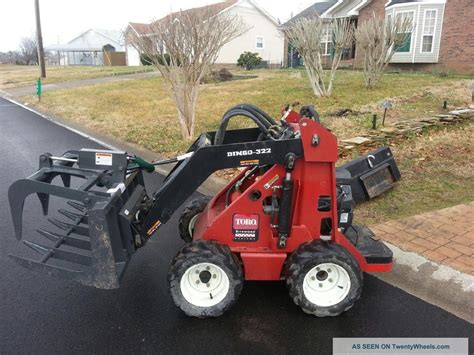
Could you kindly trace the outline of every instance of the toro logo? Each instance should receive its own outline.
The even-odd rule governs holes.
[[[259,219],[259,214],[233,214],[233,224],[232,228],[234,236],[234,241],[255,241],[258,239]]]

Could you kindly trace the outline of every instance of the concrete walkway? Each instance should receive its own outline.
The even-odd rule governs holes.
[[[403,250],[416,253],[438,264],[448,266],[467,274],[474,275],[474,202],[471,202],[440,210],[409,217],[402,219],[383,223],[371,228],[377,236],[386,241],[397,246]]]
[[[78,80],[61,82],[48,84],[44,84],[42,87],[42,92],[47,92],[59,90],[93,85],[113,82],[147,78],[159,76],[159,72],[144,72],[146,73],[129,74],[125,74],[89,79]],[[14,98],[29,95],[36,95],[36,88],[35,84],[30,86],[24,86],[1,90],[5,96]]]

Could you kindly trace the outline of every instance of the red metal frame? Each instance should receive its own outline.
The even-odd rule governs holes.
[[[225,208],[225,194],[242,177],[249,168],[243,171],[223,188],[210,202],[197,221],[194,232],[193,239],[215,240],[230,247],[232,251],[240,255],[244,266],[246,280],[277,280],[281,278],[283,265],[288,255],[304,243],[321,238],[321,219],[330,217],[332,225],[331,241],[340,245],[350,252],[357,261],[364,272],[385,272],[391,270],[392,264],[368,264],[358,250],[337,228],[337,207],[328,212],[319,212],[317,209],[319,196],[329,196],[332,201],[331,206],[337,206],[336,197],[336,176],[335,163],[338,157],[337,141],[335,136],[313,120],[303,118],[294,125],[300,129],[304,156],[297,160],[292,174],[294,185],[291,232],[285,248],[280,250],[277,246],[277,230],[271,227],[270,216],[263,212],[262,204],[265,198],[271,197],[273,189],[264,184],[280,185],[285,175],[285,166],[276,164],[262,175],[250,178],[241,186],[240,192],[231,192],[229,205]],[[232,228],[235,214],[244,215],[258,215],[258,240],[249,242],[235,241]],[[259,191],[261,195],[257,200],[250,198],[253,191]],[[315,137],[319,140],[319,144],[314,144]]]

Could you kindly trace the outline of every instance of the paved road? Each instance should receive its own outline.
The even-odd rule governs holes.
[[[69,81],[47,84],[42,85],[42,93],[46,92],[59,90],[78,87],[87,86],[118,81],[122,81],[145,78],[155,77],[160,75],[159,72],[148,72],[132,74],[126,74],[102,77],[98,78],[86,79]],[[8,89],[3,89],[5,93],[12,97],[17,97],[36,94],[36,87],[37,86],[33,85],[26,86],[16,87]]]
[[[28,272],[12,263],[6,253],[23,253],[26,249],[14,239],[6,197],[7,187],[16,179],[33,172],[36,168],[38,154],[47,151],[57,154],[72,148],[97,147],[97,144],[37,116],[0,98],[0,139],[4,157],[0,179],[0,248],[0,353],[103,352],[126,353],[139,351],[149,353],[232,353],[242,352],[261,353],[300,353],[327,354],[331,352],[333,337],[468,337],[474,333],[472,325],[436,307],[422,301],[369,275],[366,276],[362,298],[354,308],[337,318],[321,319],[306,315],[292,303],[283,284],[279,282],[246,283],[240,301],[234,309],[220,318],[201,320],[188,318],[174,307],[167,290],[166,277],[169,262],[181,245],[177,232],[176,217],[160,229],[159,235],[153,238],[146,247],[136,254],[126,275],[121,289],[110,291],[98,290]],[[32,230],[43,223],[39,205],[34,197],[25,206],[26,229],[24,235],[26,239],[36,238]],[[149,189],[161,182],[162,177],[156,174],[150,177]]]

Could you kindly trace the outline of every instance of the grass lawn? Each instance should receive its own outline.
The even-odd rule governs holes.
[[[315,98],[310,89],[304,72],[299,70],[262,70],[250,72],[258,75],[258,78],[203,85],[198,100],[196,132],[215,130],[223,113],[233,105],[244,102],[257,105],[275,117],[279,115],[280,106],[298,101],[303,104],[314,103],[323,117],[323,122],[341,138],[348,138],[369,131],[371,124],[371,112],[382,114],[377,103],[386,98],[392,98],[396,107],[388,113],[387,122],[414,117],[422,117],[440,111],[443,100],[448,99],[449,105],[456,106],[471,100],[471,94],[466,83],[470,81],[461,77],[442,78],[428,74],[386,74],[378,88],[372,90],[364,88],[362,74],[354,71],[340,71],[335,83],[334,95],[329,98]],[[182,141],[177,121],[176,109],[168,89],[160,77],[155,77],[44,93],[39,107],[67,119],[76,121],[88,127],[143,146],[166,156],[177,154],[188,148],[189,142]],[[366,112],[360,116],[332,117],[326,115],[342,108]],[[246,118],[232,125],[241,127],[251,124]],[[28,97],[23,100],[32,103],[36,102],[36,98]]]
[[[433,130],[422,135],[412,137],[391,146],[403,178],[397,183],[395,188],[382,196],[356,207],[355,218],[358,223],[363,222],[369,224],[373,224],[391,219],[397,219],[420,213],[448,207],[458,204],[474,201],[474,160],[470,157],[474,157],[474,123],[467,123],[455,128]]]
[[[390,98],[396,106],[388,113],[386,121],[390,123],[403,119],[427,117],[442,112],[442,102],[447,99],[450,109],[471,102],[471,93],[467,86],[473,78],[454,76],[444,78],[426,73],[416,73],[386,74],[377,88],[371,90],[364,87],[361,72],[340,71],[336,80],[333,97],[316,99],[312,94],[304,72],[299,70],[262,70],[250,72],[258,78],[202,85],[198,103],[196,132],[215,130],[223,113],[231,106],[243,102],[256,104],[275,117],[279,116],[280,106],[298,101],[303,104],[314,103],[323,118],[323,123],[341,139],[369,132],[371,124],[371,113],[382,114],[379,104],[381,100]],[[465,159],[474,155],[474,124],[466,124],[445,130],[435,130],[397,142],[392,147],[400,167],[403,178],[394,190],[380,198],[358,207],[357,220],[367,223],[374,223],[436,209],[474,200],[474,167],[472,159]],[[168,89],[160,77],[112,83],[45,93],[39,107],[66,119],[72,120],[90,128],[145,147],[165,156],[171,156],[184,151],[190,144],[181,139],[176,116],[176,110]],[[330,116],[331,112],[345,108],[365,113],[341,117]],[[252,124],[244,119],[231,124],[232,127],[243,127]],[[24,97],[23,101],[35,103],[35,97]],[[242,76],[248,72],[238,72]]]
[[[135,73],[147,71],[151,71],[152,67],[111,67],[105,66],[101,67],[89,66],[46,66],[47,78],[43,80],[44,85],[57,82],[66,81],[95,78],[109,76]],[[36,81],[39,76],[39,66],[9,65],[0,65],[0,89],[5,89],[13,87],[29,85],[35,85]]]

